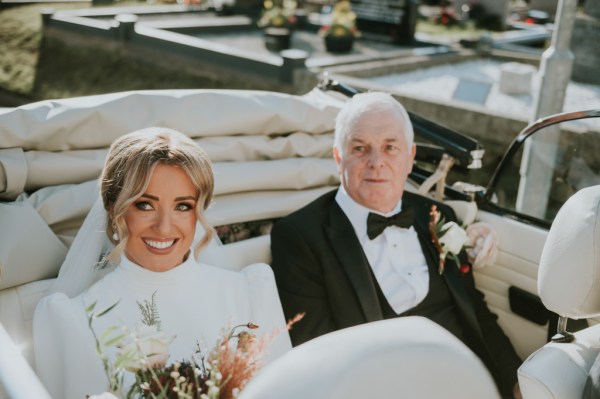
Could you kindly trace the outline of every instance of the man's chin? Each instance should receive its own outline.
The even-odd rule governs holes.
[[[396,199],[388,199],[384,200],[378,199],[373,200],[373,199],[365,201],[361,205],[372,210],[382,213],[386,213],[392,211],[397,205],[400,198]]]

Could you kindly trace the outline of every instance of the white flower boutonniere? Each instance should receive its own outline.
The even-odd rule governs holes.
[[[433,243],[439,253],[439,266],[438,270],[441,275],[444,271],[446,258],[449,256],[454,260],[462,273],[468,272],[468,264],[465,269],[457,256],[460,252],[470,241],[466,231],[455,222],[446,222],[437,209],[436,204],[431,206],[429,228]]]
[[[439,261],[439,274],[443,273],[446,259],[450,257],[454,260],[459,269],[462,274],[467,273],[470,269],[470,265],[466,263],[461,264],[458,254],[465,248],[468,260],[475,270],[495,263],[497,256],[497,248],[498,242],[497,235],[492,226],[484,222],[477,222],[471,224],[465,229],[455,222],[446,222],[434,204],[430,212],[429,230],[432,238],[432,242],[440,254]]]

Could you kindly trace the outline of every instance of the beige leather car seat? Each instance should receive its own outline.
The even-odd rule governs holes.
[[[331,399],[388,398],[432,398],[491,399],[499,397],[493,379],[477,356],[448,331],[428,319],[414,316],[373,322],[340,330],[321,336],[296,347],[265,368],[245,387],[238,399],[303,399],[310,398]]]
[[[600,186],[593,186],[582,190],[571,197],[559,211],[552,225],[542,253],[538,274],[538,290],[540,298],[548,309],[562,316],[555,342],[550,342],[529,356],[520,368],[518,374],[522,394],[525,399],[548,398],[581,398],[588,372],[600,350],[600,325],[595,325],[573,334],[564,331],[565,318],[582,319],[599,316],[600,312]]]

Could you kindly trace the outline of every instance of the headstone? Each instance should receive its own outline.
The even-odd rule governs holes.
[[[454,0],[453,2],[457,15],[462,15],[463,6],[469,7],[473,11],[477,10],[478,23],[489,29],[500,30],[506,29],[506,20],[509,14],[509,0]]]
[[[536,72],[536,68],[532,65],[515,62],[509,62],[501,65],[500,68],[500,73],[499,90],[504,93],[509,95],[520,94],[531,94],[531,86],[533,74]]]
[[[416,25],[418,6],[418,0],[350,0],[352,5],[353,10],[357,16],[357,28],[367,36],[371,34],[377,35],[389,39],[394,43],[401,44],[408,44],[414,42],[414,34]]]
[[[488,96],[492,86],[490,82],[478,81],[461,78],[453,94],[452,99],[457,100],[474,103],[481,105],[485,105]]]
[[[262,11],[263,5],[263,0],[235,0],[230,7],[233,14],[242,14],[247,15],[252,17],[256,17],[260,15]]]

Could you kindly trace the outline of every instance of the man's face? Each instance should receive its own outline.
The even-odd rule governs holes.
[[[407,177],[411,171],[415,153],[415,145],[408,146],[404,132],[404,124],[400,116],[390,111],[368,112],[355,121],[345,143],[343,155],[334,147],[334,155],[343,186],[352,199],[363,206],[384,213],[393,210],[402,196]]]

